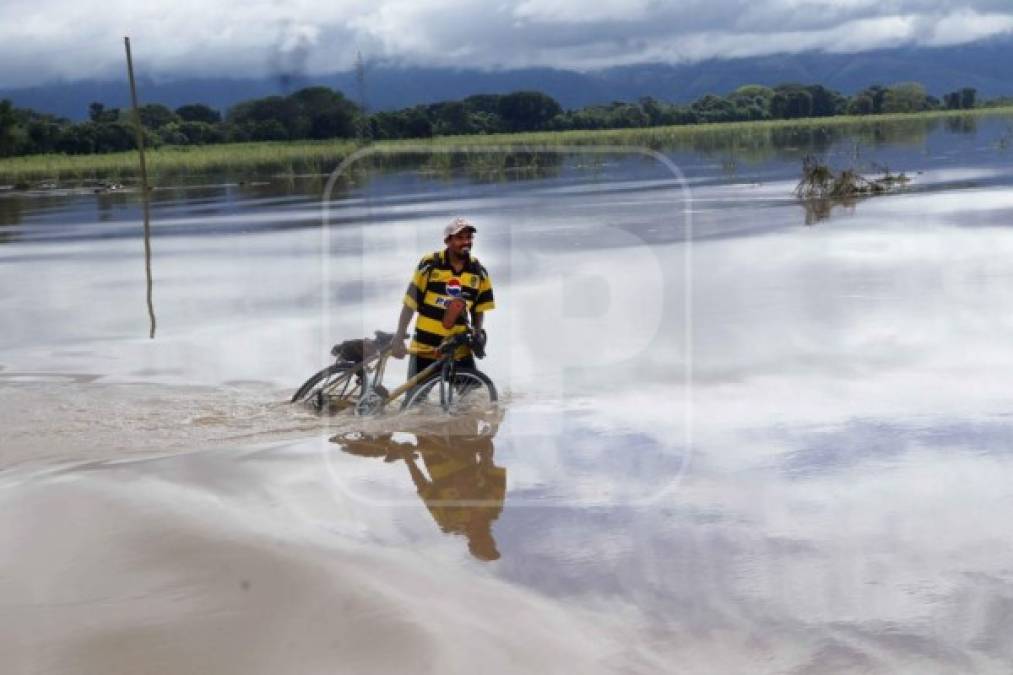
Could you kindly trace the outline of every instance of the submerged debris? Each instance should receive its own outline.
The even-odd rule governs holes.
[[[911,181],[904,173],[892,174],[888,169],[884,169],[882,177],[868,178],[851,169],[836,172],[827,165],[820,163],[814,156],[806,156],[803,160],[802,178],[795,189],[795,195],[804,200],[821,200],[846,199],[861,196],[879,194],[897,189]]]
[[[53,179],[40,180],[32,182],[22,179],[9,186],[0,185],[0,195],[4,196],[27,197],[41,197],[79,195],[88,194],[103,195],[115,193],[130,193],[138,191],[138,187],[125,184],[112,179],[98,179],[90,178],[63,182]],[[148,190],[153,189],[149,185]]]
[[[120,183],[109,181],[100,181],[97,186],[93,188],[93,193],[98,194],[104,194],[116,191],[122,191],[125,187]]]
[[[865,177],[853,169],[836,172],[827,165],[820,163],[814,156],[806,156],[803,160],[803,170],[802,177],[795,189],[795,194],[801,201],[806,214],[805,221],[808,226],[830,217],[835,205],[852,209],[860,198],[895,191],[911,181],[904,173],[894,174],[884,167],[876,167],[882,174],[874,178]]]

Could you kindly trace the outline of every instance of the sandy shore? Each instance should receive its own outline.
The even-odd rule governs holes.
[[[214,673],[222,675],[341,673],[599,672],[621,664],[639,667],[627,650],[633,626],[615,617],[573,608],[490,576],[478,565],[448,564],[448,559],[368,543],[349,535],[355,514],[318,493],[318,506],[336,519],[333,529],[294,517],[270,486],[258,481],[257,470],[211,452],[146,462],[83,467],[0,491],[0,656],[6,673],[63,673],[83,675]]]

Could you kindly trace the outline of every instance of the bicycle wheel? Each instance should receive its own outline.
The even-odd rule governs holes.
[[[440,373],[435,374],[418,386],[410,395],[405,404],[405,408],[409,408],[429,404],[442,406],[443,410],[452,414],[483,411],[494,407],[498,399],[498,394],[494,384],[489,377],[480,371],[468,368],[458,368],[455,372],[454,384],[446,389],[441,401],[440,385],[442,378]]]
[[[290,403],[301,401],[309,399],[315,388],[317,393],[344,399],[354,397],[360,387],[360,383],[351,381],[357,369],[344,364],[332,364],[313,375],[301,385],[291,398]]]

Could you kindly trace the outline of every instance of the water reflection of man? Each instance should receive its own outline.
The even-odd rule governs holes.
[[[502,511],[506,490],[506,468],[494,465],[493,433],[454,434],[448,433],[415,433],[416,442],[399,442],[390,433],[334,437],[348,453],[371,457],[383,457],[390,462],[404,461],[419,496],[442,532],[466,536],[470,553],[482,561],[492,561],[500,557],[491,527]]]

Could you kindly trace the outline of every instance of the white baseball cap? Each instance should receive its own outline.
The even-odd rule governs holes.
[[[444,228],[444,240],[465,230],[470,230],[477,233],[477,229],[467,220],[461,217],[456,217]]]

